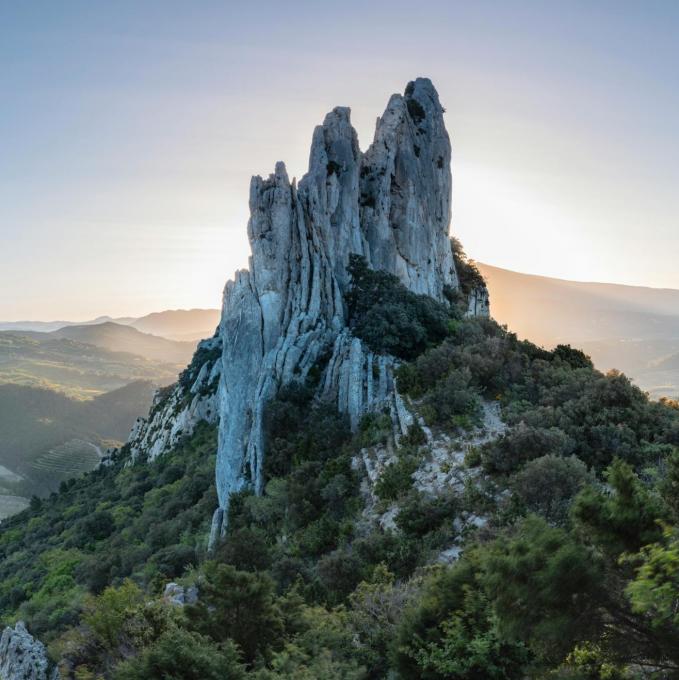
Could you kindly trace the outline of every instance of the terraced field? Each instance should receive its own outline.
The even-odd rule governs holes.
[[[95,468],[100,459],[101,452],[98,446],[90,442],[75,438],[53,448],[33,461],[30,466],[35,470],[36,476],[47,477],[54,481],[59,481],[80,475]]]

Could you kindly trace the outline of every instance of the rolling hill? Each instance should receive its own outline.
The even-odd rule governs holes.
[[[48,333],[31,331],[0,331],[0,519],[23,509],[32,494],[44,494],[57,488],[60,482],[94,468],[99,462],[103,449],[125,441],[136,418],[148,412],[156,386],[174,382],[191,357],[196,343],[172,341],[141,332],[132,327],[108,321],[100,324],[69,326]]]
[[[99,347],[114,352],[123,352],[140,356],[148,360],[184,366],[189,362],[195,350],[195,342],[179,342],[140,331],[132,326],[123,325],[112,322],[106,322],[94,325],[68,326],[49,333],[51,337],[70,340]],[[37,337],[33,333],[30,337]]]
[[[179,363],[173,364],[151,360],[135,354],[114,351],[70,339],[42,333],[20,333],[5,331],[0,333],[0,384],[12,384],[56,390],[72,397],[83,399],[99,395],[122,387],[137,380],[146,380],[161,385],[172,383],[184,365]]]
[[[150,314],[135,320],[130,325],[143,332],[171,339],[185,341],[197,341],[212,336],[219,322],[220,310],[214,309],[192,309],[190,310],[169,310]]]
[[[560,343],[569,343],[586,350],[600,370],[618,369],[630,376],[641,387],[656,397],[665,396],[676,397],[679,393],[679,290],[651,288],[612,284],[575,282],[514,272],[485,264],[477,263],[489,286],[492,315],[500,322],[506,324],[521,336],[549,348]]]

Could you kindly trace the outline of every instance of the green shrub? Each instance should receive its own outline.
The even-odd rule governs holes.
[[[587,470],[586,466],[576,457],[564,457],[552,454],[548,454],[527,463],[511,480],[512,488],[529,512],[537,513],[553,525],[564,525],[568,518],[569,509],[573,499],[586,484],[592,482],[594,478]]]
[[[409,536],[422,537],[431,532],[435,531],[445,523],[449,524],[449,544],[454,540],[454,534],[452,524],[459,510],[459,499],[453,494],[445,494],[434,496],[429,496],[413,490],[408,495],[401,505],[395,521],[399,529]]]
[[[389,501],[395,500],[408,491],[409,491],[413,484],[412,475],[418,468],[418,457],[403,451],[396,460],[385,467],[375,485],[375,493],[380,499]]]
[[[458,277],[461,294],[466,298],[473,290],[486,287],[485,281],[480,271],[475,263],[471,260],[469,260],[459,240],[453,237],[451,240],[451,247]]]
[[[242,651],[244,660],[251,663],[260,655],[266,654],[279,638],[283,630],[283,617],[274,595],[274,583],[267,575],[239,571],[230,565],[208,562],[204,565],[199,583],[200,598],[196,604],[185,606],[185,612],[191,627],[197,632],[219,643],[225,643],[232,639]]]
[[[529,426],[522,422],[512,428],[494,442],[485,446],[482,451],[482,458],[485,469],[491,472],[509,473],[514,471],[527,462],[546,455],[561,456],[566,456],[571,454],[575,448],[575,444],[561,429],[553,427],[549,429]]]
[[[392,435],[393,427],[391,416],[387,413],[381,413],[371,412],[364,415],[359,424],[358,435],[358,445],[361,447],[370,447],[385,444]]]
[[[170,679],[195,680],[245,680],[246,674],[245,667],[241,664],[239,651],[235,644],[231,641],[218,645],[202,635],[176,628],[162,634],[159,639],[142,651],[138,657],[125,662],[117,667],[113,676],[115,680],[166,680]]]
[[[416,421],[409,425],[407,433],[401,438],[401,444],[405,446],[418,447],[427,443],[427,437],[425,431],[417,421]]]
[[[376,271],[369,268],[364,257],[352,254],[349,261],[348,272],[351,279],[351,285],[346,297],[349,314],[349,324],[353,334],[361,339],[375,352],[391,354],[400,358],[411,359],[423,352],[426,348],[441,341],[448,333],[448,323],[455,310],[425,295],[418,295],[410,291],[393,275],[384,271]]]

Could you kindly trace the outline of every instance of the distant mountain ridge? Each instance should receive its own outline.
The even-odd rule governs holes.
[[[0,321],[0,331],[27,331],[47,333],[74,326],[80,327],[98,325],[111,322],[120,325],[131,326],[142,332],[151,334],[173,340],[184,341],[197,341],[213,335],[215,328],[219,321],[220,311],[216,309],[195,309],[185,310],[179,309],[156,312],[140,317],[113,317],[105,315],[86,321],[69,321],[65,320],[49,321]]]
[[[110,322],[106,322],[101,324],[76,326],[67,326],[48,334],[56,338],[64,338],[118,352],[124,352],[138,355],[150,360],[182,365],[188,363],[195,350],[195,342],[181,342],[143,332],[132,326]]]
[[[17,331],[15,332],[27,331],[47,333],[61,329],[68,326],[75,326],[96,325],[109,322],[113,322],[126,325],[133,323],[137,319],[133,317],[125,317],[115,318],[108,316],[101,316],[91,320],[81,321],[68,321],[64,320],[48,321],[27,320],[13,321],[0,321],[0,331]]]
[[[207,338],[212,337],[219,322],[221,312],[217,309],[196,309],[184,310],[178,309],[152,313],[135,320],[129,324],[140,331],[167,338],[180,341],[196,341]]]

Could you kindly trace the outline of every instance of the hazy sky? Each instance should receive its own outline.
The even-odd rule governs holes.
[[[219,306],[224,282],[247,261],[246,223],[249,177],[268,174],[280,158],[298,178],[305,170],[313,128],[334,105],[350,105],[362,148],[371,142],[375,118],[382,113],[389,95],[418,75],[430,76],[439,90],[453,144],[453,231],[473,258],[503,267],[551,276],[679,288],[679,2],[487,2],[371,1],[315,2],[123,0],[0,0],[0,319],[83,319],[101,314],[136,315],[166,308]]]

